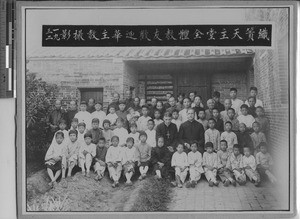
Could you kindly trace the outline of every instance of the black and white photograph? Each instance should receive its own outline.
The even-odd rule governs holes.
[[[294,86],[295,82],[293,36],[295,5],[289,4],[232,4],[212,3],[207,5],[194,2],[143,4],[106,4],[87,3],[39,4],[20,2],[17,8],[20,46],[18,71],[22,73],[17,82],[17,91],[20,96],[17,110],[20,116],[17,123],[18,179],[19,215],[36,217],[50,212],[58,216],[76,212],[75,216],[88,212],[92,215],[127,212],[133,214],[140,212],[188,213],[245,213],[278,217],[291,214],[294,210],[295,138]]]

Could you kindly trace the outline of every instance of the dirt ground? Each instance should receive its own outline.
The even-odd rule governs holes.
[[[67,188],[63,187],[61,182],[51,189],[48,185],[49,179],[45,170],[41,170],[27,178],[27,211],[54,211],[58,210],[63,211],[90,211],[88,212],[97,211],[130,211],[140,188],[142,188],[145,181],[141,181],[135,180],[133,186],[127,188],[124,184],[124,180],[120,180],[120,186],[116,188],[111,188],[111,182],[107,175],[100,181],[95,181],[94,178],[95,174],[91,174],[91,178],[83,177],[80,172],[76,173],[72,178],[67,180]]]

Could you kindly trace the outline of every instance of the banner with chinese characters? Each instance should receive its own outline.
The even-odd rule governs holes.
[[[136,26],[124,25],[43,25],[42,30],[42,46],[69,47],[74,47],[78,46],[85,47],[120,47],[124,46],[128,47],[143,46],[247,46],[272,47],[272,24],[267,24],[251,25],[247,25],[140,25]]]

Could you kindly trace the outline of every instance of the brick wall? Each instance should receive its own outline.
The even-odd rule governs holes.
[[[63,103],[69,103],[70,100],[76,100],[80,101],[80,93],[77,87],[83,88],[96,87],[103,88],[103,96],[104,106],[107,106],[111,100],[114,92],[118,92],[123,96],[123,62],[115,62],[114,60],[82,59],[28,59],[27,68],[29,73],[35,73],[39,79],[40,78],[50,83],[56,84],[60,87],[59,98],[63,99]]]
[[[211,85],[212,93],[215,91],[219,91],[221,94],[221,102],[224,102],[225,99],[230,98],[230,88],[234,87],[237,88],[238,92],[238,98],[244,101],[248,96],[249,92],[247,86],[247,75],[246,73],[242,73],[240,72],[236,73],[232,72],[234,73],[216,73],[212,75],[211,80]]]
[[[133,97],[138,96],[139,92],[139,88],[138,73],[135,68],[130,65],[131,64],[125,63],[124,66],[124,81],[123,79],[124,92],[125,94],[125,91],[130,89],[130,87],[134,87],[135,88],[133,92]]]
[[[288,80],[288,31],[288,13],[287,9],[250,9],[246,11],[246,17],[247,21],[275,21],[275,34],[274,49],[255,49],[256,54],[254,60],[254,85],[258,87],[259,91],[258,97],[263,100],[266,112],[270,120],[270,143],[271,152],[275,159],[275,170],[280,174],[280,179],[287,179],[289,175],[288,169],[289,161],[288,153],[289,145],[289,134],[288,130],[289,124],[288,111],[289,113],[288,96],[288,91],[289,87]]]

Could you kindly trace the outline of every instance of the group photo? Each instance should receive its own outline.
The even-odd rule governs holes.
[[[289,26],[289,10],[285,8],[244,8],[218,9],[191,8],[178,10],[192,15],[181,22],[176,10],[164,9],[142,9],[144,21],[136,21],[136,25],[153,25],[158,27],[133,34],[134,28],[123,32],[111,29],[98,29],[94,32],[83,25],[124,25],[120,30],[131,25],[133,19],[141,13],[136,9],[126,9],[122,20],[118,20],[102,8],[95,9],[31,10],[26,10],[26,36],[25,91],[25,160],[25,174],[26,212],[123,212],[189,211],[193,212],[222,211],[290,211],[290,149],[296,145],[290,145],[290,117]],[[229,40],[266,43],[262,46],[221,46],[207,47],[179,44],[202,37],[208,40]],[[208,18],[204,32],[195,22],[205,18],[212,13],[219,13],[219,18]],[[142,46],[123,45],[122,37],[140,44]],[[187,31],[183,34],[184,25],[192,25],[198,32]],[[108,39],[110,44],[93,46],[89,44]],[[67,37],[75,41],[64,46],[62,41]],[[161,23],[157,24],[150,18],[153,13]],[[172,25],[183,25],[178,30],[171,31]],[[225,28],[215,25],[216,32],[210,24],[226,24]],[[155,40],[162,45],[147,46]],[[175,46],[163,45],[164,40],[168,43],[172,42]],[[167,12],[171,20],[163,19]],[[82,29],[75,29],[74,25],[82,25]]]

